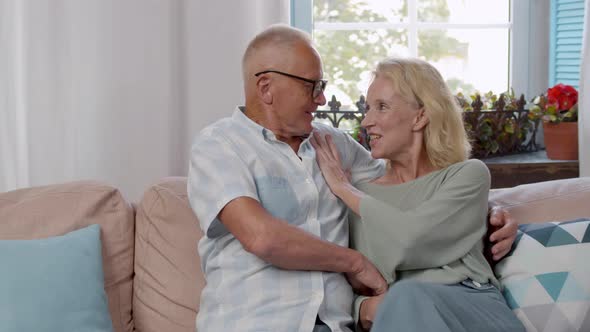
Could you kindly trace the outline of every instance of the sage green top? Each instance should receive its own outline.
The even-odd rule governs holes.
[[[361,252],[374,263],[390,286],[397,281],[405,279],[413,279],[425,282],[448,284],[458,283],[468,278],[480,283],[490,282],[499,288],[499,284],[483,254],[483,238],[486,233],[490,176],[489,171],[483,162],[474,159],[454,164],[444,169],[433,172],[409,182],[396,185],[380,185],[367,182],[357,187],[367,195],[360,201],[360,217],[352,212],[350,217],[351,237],[351,247]],[[360,303],[368,297],[358,296],[354,304],[354,315],[358,323]]]

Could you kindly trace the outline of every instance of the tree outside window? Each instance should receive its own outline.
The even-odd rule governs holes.
[[[331,81],[325,94],[330,98],[333,94],[346,106],[351,106],[365,93],[371,78],[371,71],[379,60],[391,55],[416,56],[430,62],[438,68],[454,93],[470,94],[476,91],[483,93],[490,91],[498,93],[508,90],[509,66],[509,38],[511,26],[509,15],[509,1],[462,0],[313,0],[313,37],[324,62],[325,76]]]

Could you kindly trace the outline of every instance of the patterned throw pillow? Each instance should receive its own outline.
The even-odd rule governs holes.
[[[503,294],[508,304],[525,326],[528,332],[579,331],[590,331],[590,219],[585,218],[564,222],[552,222],[520,225],[517,237],[512,250],[495,268],[495,272],[504,287]]]

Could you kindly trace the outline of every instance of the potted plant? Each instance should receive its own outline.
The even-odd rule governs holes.
[[[512,89],[498,96],[491,91],[482,95],[478,93],[466,98],[462,93],[458,93],[455,97],[462,110],[466,129],[473,147],[471,155],[475,158],[485,158],[537,150],[535,142],[536,128],[537,121],[531,121],[528,116],[529,112],[524,109],[526,102],[524,96],[517,98]]]
[[[547,155],[549,159],[567,160],[578,160],[578,128],[577,117],[578,107],[577,103],[578,99],[578,93],[574,87],[560,83],[548,89],[546,95],[542,95],[538,96],[533,100],[533,104],[530,108],[530,115],[534,118],[539,118],[543,120],[544,139]]]

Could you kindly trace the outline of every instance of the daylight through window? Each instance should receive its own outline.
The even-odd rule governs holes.
[[[494,1],[484,0],[313,0],[313,37],[324,62],[325,77],[330,81],[325,93],[329,99],[333,94],[343,105],[352,105],[360,96],[365,94],[371,77],[370,72],[378,61],[389,55],[416,56],[432,63],[442,74],[454,93],[461,92],[468,94],[478,91],[484,93],[490,91],[497,93],[508,90],[509,70],[509,49],[511,28],[509,0]]]

